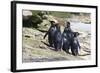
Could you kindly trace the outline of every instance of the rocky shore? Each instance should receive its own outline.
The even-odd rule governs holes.
[[[42,32],[37,29],[33,28],[25,28],[24,26],[23,31],[23,39],[22,43],[23,41],[22,56],[22,61],[26,63],[27,62],[41,62],[56,61],[71,60],[86,60],[91,59],[91,53],[90,44],[90,40],[91,34],[87,32],[79,31],[80,35],[79,37],[79,41],[81,46],[81,50],[79,52],[79,56],[73,56],[70,51],[70,54],[66,53],[63,51],[62,50],[57,52],[56,51],[55,52],[53,48],[49,47],[48,46],[48,41],[47,37],[46,39],[43,39],[43,37],[45,33],[46,32]]]

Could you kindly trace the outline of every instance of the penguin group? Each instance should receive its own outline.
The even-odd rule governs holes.
[[[70,48],[71,50],[72,55],[76,56],[79,55],[79,49],[81,48],[80,45],[79,41],[78,40],[79,33],[77,32],[75,32],[71,29],[70,22],[66,22],[66,27],[65,25],[63,33],[61,33],[60,26],[58,22],[56,21],[50,21],[51,25],[49,29],[44,36],[44,40],[45,38],[48,34],[48,38],[49,46],[54,48],[55,51],[60,51],[61,49],[67,53],[69,53]]]

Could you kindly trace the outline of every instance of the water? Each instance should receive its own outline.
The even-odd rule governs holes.
[[[79,30],[87,32],[91,32],[91,24],[87,24],[78,22],[71,22],[71,28],[74,30]]]

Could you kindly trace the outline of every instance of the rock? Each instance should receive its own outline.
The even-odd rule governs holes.
[[[43,44],[41,44],[38,46],[42,49],[47,49],[47,46]]]
[[[23,10],[23,17],[24,20],[28,20],[32,15],[32,12],[28,10],[24,10],[26,11]]]
[[[25,37],[30,38],[30,36],[29,35],[25,35]]]
[[[32,16],[32,12],[28,10],[23,10],[23,16]]]

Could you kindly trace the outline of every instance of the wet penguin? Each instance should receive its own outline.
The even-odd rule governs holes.
[[[71,43],[71,51],[74,56],[76,56],[80,53],[78,51],[80,48],[80,44],[77,37],[79,36],[79,33],[77,32],[72,33],[74,34],[74,37],[72,42]]]
[[[54,37],[54,43],[55,51],[60,51],[62,46],[62,36],[59,24],[56,24],[57,30]]]
[[[64,31],[62,35],[63,37],[63,41],[62,48],[65,52],[69,53],[69,51],[73,37],[74,37],[73,32],[70,26],[70,22],[67,22],[67,24],[64,29]]]
[[[51,25],[49,29],[45,35],[44,36],[44,40],[47,35],[48,35],[48,40],[50,47],[54,47],[54,40],[55,34],[57,30],[56,24],[55,21],[50,21]]]

